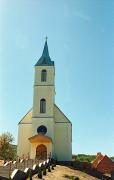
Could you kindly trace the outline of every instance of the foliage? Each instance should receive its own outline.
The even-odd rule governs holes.
[[[15,151],[11,143],[13,143],[14,139],[13,135],[11,133],[7,132],[5,134],[4,132],[1,136],[0,134],[0,155],[3,159],[4,157],[4,160],[13,160],[15,155]]]
[[[92,162],[94,159],[95,161],[96,155],[89,155],[83,154],[79,154],[77,155],[72,155],[72,159],[75,160],[82,162]],[[109,157],[114,161],[114,156],[113,157]]]
[[[73,159],[78,161],[85,162],[91,162],[97,157],[94,155],[89,155],[83,154],[79,154],[77,155],[73,155]]]
[[[16,161],[17,153],[17,145],[12,144],[12,146],[14,153],[14,158]]]

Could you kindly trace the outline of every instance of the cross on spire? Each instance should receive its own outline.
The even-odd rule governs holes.
[[[45,39],[47,42],[48,37],[46,35]]]
[[[49,55],[48,46],[47,41],[48,37],[46,35],[45,40],[45,42],[43,50],[42,55],[38,61],[35,66],[41,66],[39,65],[45,66],[43,65],[50,66],[54,66],[54,61],[51,61],[51,59]]]

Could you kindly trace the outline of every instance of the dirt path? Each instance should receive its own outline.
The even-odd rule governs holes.
[[[98,180],[98,179],[91,176],[83,172],[76,170],[71,169],[68,167],[57,165],[54,170],[50,173],[48,172],[46,176],[43,176],[43,180],[67,180],[71,178],[65,177],[65,175],[70,176],[75,176],[79,177],[79,180]],[[36,175],[35,175],[33,179],[34,180],[38,179]]]

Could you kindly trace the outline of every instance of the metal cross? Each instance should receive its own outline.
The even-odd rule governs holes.
[[[48,37],[46,36],[45,38],[47,42]]]

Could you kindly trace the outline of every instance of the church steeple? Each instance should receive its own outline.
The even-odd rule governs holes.
[[[46,39],[43,51],[42,55],[38,61],[35,65],[36,66],[54,66],[54,61],[51,61],[51,58],[50,58],[48,49],[47,38]]]
[[[43,51],[42,56],[47,57],[49,57],[49,53],[48,48],[47,39],[46,39]]]

